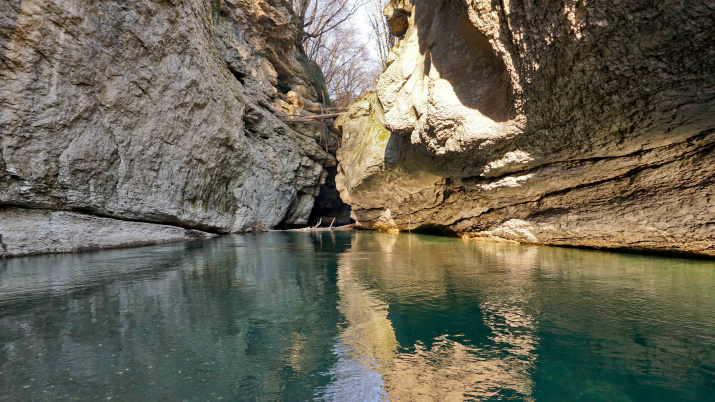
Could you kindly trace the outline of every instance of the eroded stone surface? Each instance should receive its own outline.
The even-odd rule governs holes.
[[[200,231],[165,225],[126,221],[71,212],[5,207],[0,209],[0,257],[12,257],[48,253],[59,253],[121,247],[140,246],[152,244],[177,242],[191,240],[207,239],[217,235]]]
[[[0,4],[0,205],[78,211],[123,219],[171,224],[219,232],[249,231],[256,223],[273,228],[287,219],[292,223],[307,221],[313,199],[326,175],[323,166],[335,166],[334,157],[318,147],[316,130],[294,130],[276,117],[271,103],[297,85],[307,89],[306,98],[318,97],[297,47],[288,4],[274,0],[160,1],[8,0]]]
[[[344,130],[337,187],[350,205],[361,227],[390,230],[425,227],[455,232],[465,236],[548,244],[681,251],[715,255],[715,152],[715,73],[713,65],[712,9],[705,0],[692,2],[666,1],[655,6],[636,1],[607,2],[562,0],[539,6],[526,2],[414,0],[407,31],[392,51],[389,68],[378,79],[376,98],[357,101],[339,124]]]

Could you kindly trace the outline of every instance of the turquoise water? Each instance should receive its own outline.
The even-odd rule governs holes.
[[[420,235],[368,233],[296,233],[274,232],[257,235],[229,236],[208,241],[132,249],[12,259],[0,262],[0,400],[238,400],[242,401],[303,400],[368,401],[372,400],[657,401],[711,401],[715,392],[715,262],[559,248],[486,243]]]

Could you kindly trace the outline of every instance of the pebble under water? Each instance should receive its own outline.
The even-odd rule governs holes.
[[[0,260],[0,400],[109,400],[364,401],[381,400],[426,401],[488,400],[543,401],[706,401],[715,396],[715,262],[563,248],[487,243],[423,235],[358,232],[273,232],[264,234],[227,236],[205,241],[130,249]]]

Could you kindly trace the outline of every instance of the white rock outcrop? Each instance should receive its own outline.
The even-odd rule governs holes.
[[[361,227],[386,230],[430,229],[472,237],[547,244],[715,254],[715,82],[712,8],[706,0],[688,2],[666,1],[653,5],[633,0],[615,2],[562,0],[538,5],[531,2],[440,0],[393,1],[386,11],[389,16],[408,17],[408,29],[399,21],[393,24],[403,36],[393,48],[387,70],[379,77],[376,95],[359,100],[337,124],[344,131],[337,185]]]

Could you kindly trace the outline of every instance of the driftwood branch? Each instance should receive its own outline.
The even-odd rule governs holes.
[[[318,120],[330,119],[335,118],[341,116],[344,112],[334,113],[315,115],[308,116],[298,115],[279,114],[278,117],[288,122],[304,122]]]
[[[322,107],[322,102],[319,107],[308,107],[306,104],[305,110],[316,113],[326,113],[343,112],[347,111],[347,108],[339,107],[332,107],[330,108]]]
[[[327,231],[325,232],[340,231],[351,231],[355,229],[356,225],[354,224],[349,224],[349,225],[329,227],[310,227],[298,229],[278,230],[273,231],[285,231],[316,232],[320,232]]]

